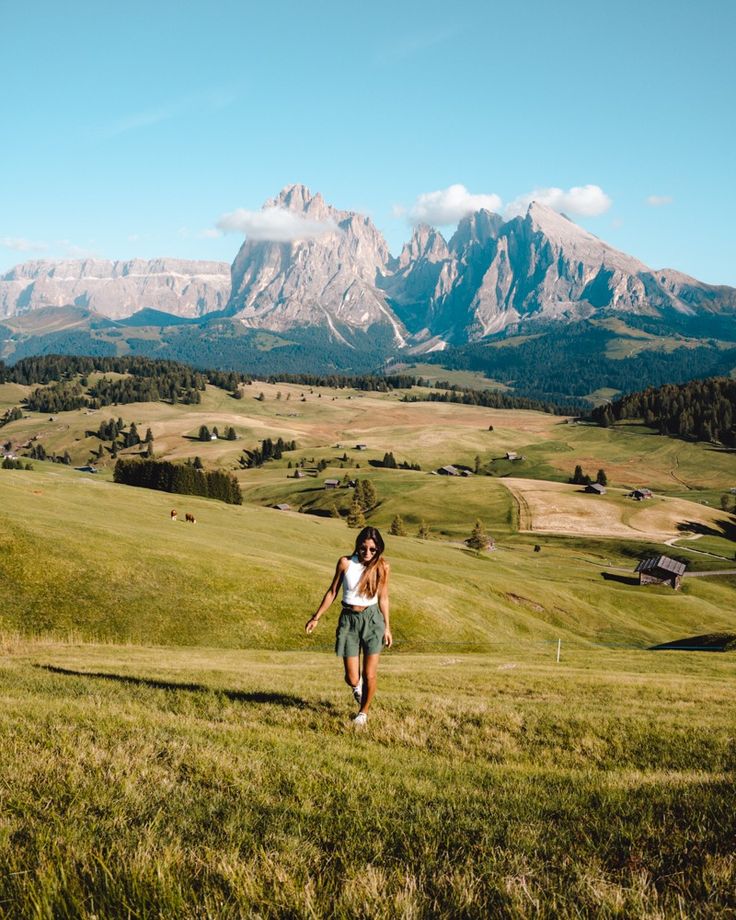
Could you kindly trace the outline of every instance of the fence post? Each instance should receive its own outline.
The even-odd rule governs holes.
[[[561,648],[561,638],[559,638],[558,637],[556,662],[558,663],[560,662]]]

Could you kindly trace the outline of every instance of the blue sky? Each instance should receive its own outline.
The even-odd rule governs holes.
[[[218,218],[237,209],[256,210],[286,184],[302,182],[340,208],[369,213],[396,253],[409,234],[411,215],[437,216],[443,190],[461,184],[470,196],[494,196],[501,212],[536,191],[597,235],[652,266],[676,268],[707,282],[736,285],[736,56],[733,52],[736,6],[731,0],[591,2],[404,2],[233,2],[44,2],[0,0],[4,51],[0,59],[0,272],[28,259],[94,256],[109,258],[171,256],[232,261],[243,235],[215,235]]]

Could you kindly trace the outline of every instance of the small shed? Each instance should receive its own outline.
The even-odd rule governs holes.
[[[290,505],[287,503],[278,503],[273,506],[275,510],[286,511],[290,511]]]
[[[635,489],[630,493],[630,497],[638,501],[649,499],[653,497],[651,490],[647,488],[638,488],[640,489]]]
[[[304,472],[300,469],[296,468],[293,474],[293,478],[298,479],[304,478]]]
[[[474,475],[473,471],[468,469],[464,469],[460,471],[460,475],[464,477],[469,477]]]
[[[324,483],[325,489],[337,489],[340,484],[339,480],[335,479],[326,479]]]
[[[585,491],[587,493],[601,495],[605,495],[606,491],[605,487],[598,483],[592,483],[586,486]]]
[[[210,440],[213,441],[219,440],[218,439],[218,435],[214,433],[213,432],[210,436]]]
[[[514,461],[518,459],[518,455],[516,452],[508,451],[507,451],[505,455],[505,459],[507,460]]]
[[[367,445],[364,443],[360,443],[355,445],[355,449],[361,451],[367,450]]]
[[[456,476],[461,475],[458,469],[451,465],[441,466],[436,472],[441,475]]]
[[[634,573],[639,573],[639,584],[670,584],[674,590],[678,590],[687,565],[663,555],[646,558],[638,563]]]

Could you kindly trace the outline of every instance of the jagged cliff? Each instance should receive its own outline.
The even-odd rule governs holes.
[[[391,256],[383,236],[366,215],[336,209],[302,185],[292,185],[267,202],[257,217],[280,228],[271,236],[263,229],[243,243],[230,269],[223,263],[168,260],[113,262],[99,260],[25,263],[0,277],[0,318],[48,306],[76,305],[117,320],[148,308],[184,317],[199,317],[221,310],[244,326],[278,331],[321,326],[341,345],[359,344],[360,335],[383,327],[383,338],[397,348],[429,350],[489,337],[518,323],[539,320],[572,321],[610,311],[652,315],[736,312],[736,288],[709,286],[673,270],[654,271],[635,258],[617,250],[550,208],[533,201],[525,215],[507,221],[485,209],[464,217],[449,242],[431,226],[419,225],[396,259]]]

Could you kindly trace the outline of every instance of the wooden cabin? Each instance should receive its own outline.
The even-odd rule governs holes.
[[[646,558],[639,562],[635,570],[639,575],[639,584],[669,584],[674,590],[678,590],[687,565],[663,555]]]
[[[585,487],[585,492],[590,494],[605,495],[606,491],[605,487],[598,483],[591,483]]]

